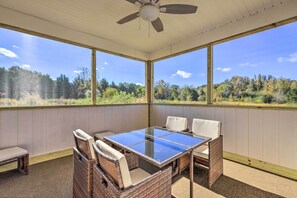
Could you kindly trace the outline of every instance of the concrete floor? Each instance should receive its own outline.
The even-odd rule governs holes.
[[[224,174],[217,181],[210,190],[205,187],[207,184],[207,173],[206,169],[195,166],[194,183],[194,197],[242,197],[246,198],[253,197],[260,197],[275,198],[282,197],[297,197],[297,181],[295,181],[278,176],[252,168],[233,162],[224,159]],[[72,181],[73,165],[72,156],[70,156],[30,166],[30,173],[26,176],[16,171],[9,171],[4,173],[0,173],[0,197],[28,197],[37,198],[41,197],[45,198],[58,197],[72,197]],[[189,172],[187,168],[182,174],[173,179],[172,192],[172,196],[179,198],[189,198]]]
[[[224,177],[228,177],[248,185],[264,191],[268,192],[284,197],[297,197],[297,181],[295,181],[282,177],[259,170],[243,165],[228,160],[224,160]],[[176,181],[172,186],[172,196],[179,198],[184,198],[189,197],[189,179],[184,176]],[[226,197],[212,190],[210,190],[203,186],[198,184],[194,183],[194,197],[210,197],[208,198],[217,197]],[[241,197],[246,197],[243,193]],[[266,197],[270,197],[269,195],[265,196]]]

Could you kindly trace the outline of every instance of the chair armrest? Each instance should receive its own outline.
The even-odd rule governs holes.
[[[223,159],[223,137],[221,134],[219,137],[214,139],[210,141],[209,142],[209,163],[212,164],[217,163],[215,162],[219,161]]]
[[[166,197],[170,198],[171,196],[172,175],[172,168],[173,167],[169,166],[168,167],[155,173],[144,179],[136,183],[124,190],[123,194],[126,195],[130,195],[126,197],[148,197],[148,195],[151,197],[157,197],[162,194],[162,197]]]

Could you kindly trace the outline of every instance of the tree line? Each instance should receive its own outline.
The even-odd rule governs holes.
[[[0,98],[6,98],[20,100],[26,95],[31,95],[36,94],[42,99],[82,99],[91,97],[91,76],[88,68],[82,68],[75,78],[71,81],[68,76],[62,74],[54,80],[50,75],[24,69],[18,66],[13,66],[9,68],[0,67]],[[244,76],[235,76],[220,83],[214,84],[213,98],[215,102],[236,102],[278,104],[293,103],[297,103],[297,81],[284,78],[276,78],[270,75],[269,76],[259,74],[251,78]],[[182,101],[205,102],[207,95],[207,85],[195,86],[184,86],[172,85],[162,80],[160,80],[155,83],[154,95],[156,100],[163,101]],[[138,84],[125,82],[117,84],[113,82],[109,82],[104,78],[96,80],[96,93],[98,99],[110,100],[112,102],[120,101],[125,98],[127,102],[135,101],[134,98],[143,98],[145,95],[145,87]],[[117,101],[113,100],[117,97]]]
[[[270,75],[267,76],[259,74],[251,78],[244,76],[235,76],[220,83],[214,84],[213,96],[214,102],[235,102],[258,103],[267,103],[269,104],[274,103],[278,104],[291,103],[297,103],[297,81],[284,78],[276,78]],[[202,102],[206,101],[206,85],[196,86],[198,87],[189,86],[185,86],[181,87],[177,85],[171,85],[163,80],[159,80],[155,85],[155,99],[159,100],[178,101],[191,101]]]
[[[71,81],[67,75],[62,74],[54,80],[50,75],[24,69],[18,66],[13,66],[7,69],[3,67],[0,67],[0,98],[6,98],[19,100],[27,94],[31,95],[35,94],[39,95],[41,99],[76,99],[91,98],[91,77],[90,72],[88,68],[81,68],[80,71],[75,78]],[[96,87],[97,97],[106,98],[114,97],[113,96],[118,93],[125,93],[126,95],[130,95],[134,97],[143,97],[145,94],[145,90],[144,86],[138,85],[134,83],[122,83],[116,84],[113,82],[110,83],[104,78],[96,81]]]

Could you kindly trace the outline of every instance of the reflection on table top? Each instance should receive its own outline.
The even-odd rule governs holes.
[[[163,128],[155,127],[151,127],[147,128],[124,133],[106,137],[106,141],[107,140],[119,146],[127,149],[143,157],[161,167],[162,166],[172,159],[187,152],[192,149],[210,140],[204,137],[193,137],[191,134],[172,131]]]

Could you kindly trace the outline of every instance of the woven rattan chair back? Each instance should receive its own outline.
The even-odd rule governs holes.
[[[89,145],[89,141],[85,138],[80,136],[76,131],[73,131],[74,138],[76,147],[80,152],[82,154],[88,159],[90,160],[92,159],[91,150],[89,149],[92,149],[92,145]]]
[[[121,189],[125,188],[124,187],[123,181],[120,169],[119,160],[112,158],[104,153],[99,149],[95,143],[94,142],[93,146],[95,153],[96,160],[97,162],[97,166],[101,168],[105,173],[107,177]]]

